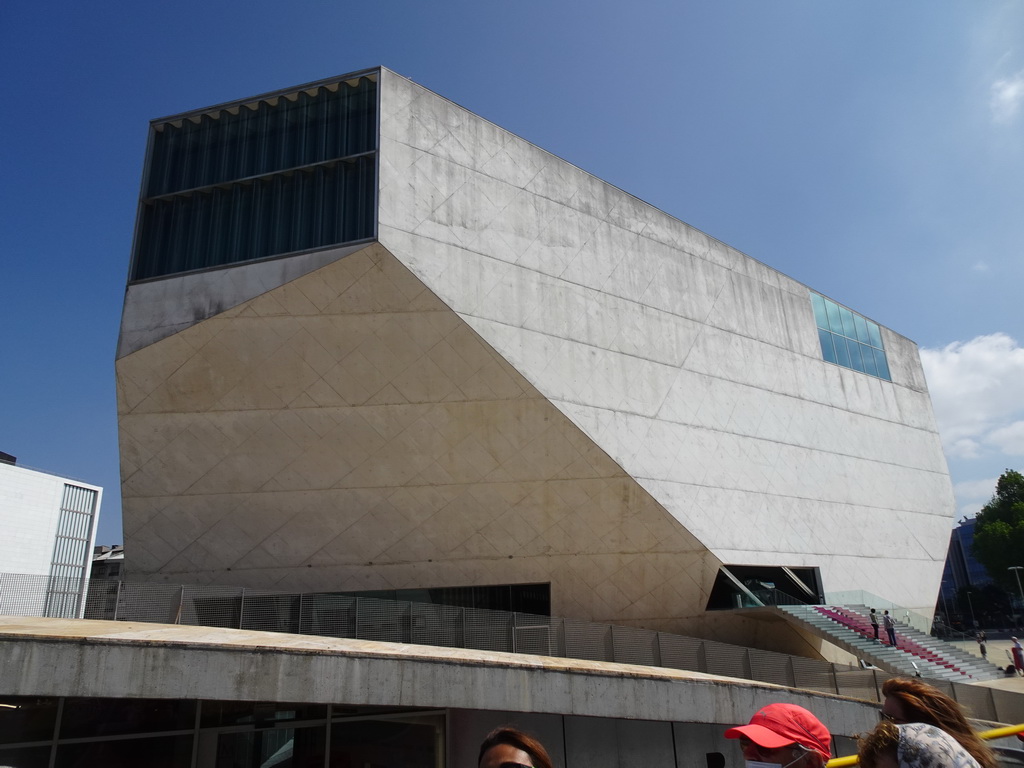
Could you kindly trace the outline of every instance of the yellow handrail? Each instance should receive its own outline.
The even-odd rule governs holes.
[[[996,739],[1017,734],[1024,733],[1024,723],[1008,726],[988,730],[981,732],[977,735],[986,740]],[[826,768],[844,768],[858,764],[858,755],[851,755],[842,757],[833,758],[826,763]]]

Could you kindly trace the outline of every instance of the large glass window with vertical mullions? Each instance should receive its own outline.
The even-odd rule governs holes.
[[[182,117],[153,124],[131,279],[135,281],[356,241],[373,237],[377,136],[377,92],[376,73]]]
[[[815,293],[810,294],[819,336],[823,358],[829,362],[887,380],[891,378],[879,326],[875,323],[828,299]]]

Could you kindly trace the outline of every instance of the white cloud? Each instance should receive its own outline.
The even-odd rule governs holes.
[[[981,456],[982,452],[982,447],[978,442],[969,438],[961,438],[945,444],[947,453],[962,458],[977,458]]]
[[[973,501],[981,502],[978,507],[990,500],[994,493],[998,478],[994,477],[985,479],[959,482],[954,485],[954,492],[958,500],[962,503]]]
[[[973,271],[979,272],[986,273],[990,271],[990,267],[986,262],[982,261],[977,261],[972,267]]]
[[[997,123],[1010,123],[1019,114],[1024,103],[1024,70],[1021,71],[1010,77],[997,80],[992,84],[990,92],[990,104],[993,120]]]
[[[948,455],[959,458],[975,458],[988,449],[1012,455],[1024,455],[1024,348],[1004,332],[978,337],[965,342],[954,342],[940,349],[921,349],[921,355],[941,436]]]
[[[995,430],[989,436],[989,441],[993,444],[1000,448],[1002,452],[1008,455],[1019,456],[1024,455],[1024,420],[1021,420]]]

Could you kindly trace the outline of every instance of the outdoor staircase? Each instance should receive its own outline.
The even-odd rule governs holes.
[[[874,633],[868,617],[870,611],[866,606],[780,605],[779,610],[796,621],[798,625],[837,646],[852,653],[865,662],[893,673],[959,682],[968,682],[1001,679],[1003,672],[995,665],[901,623],[896,621],[897,649],[889,645],[884,627],[880,626],[878,641],[874,640]]]

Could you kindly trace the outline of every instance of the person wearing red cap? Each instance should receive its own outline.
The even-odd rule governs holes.
[[[780,766],[794,768],[822,768],[831,757],[831,738],[828,729],[809,711],[796,705],[778,703],[765,706],[752,717],[749,724],[728,729],[724,734],[726,738],[739,739],[747,768],[776,768]]]

